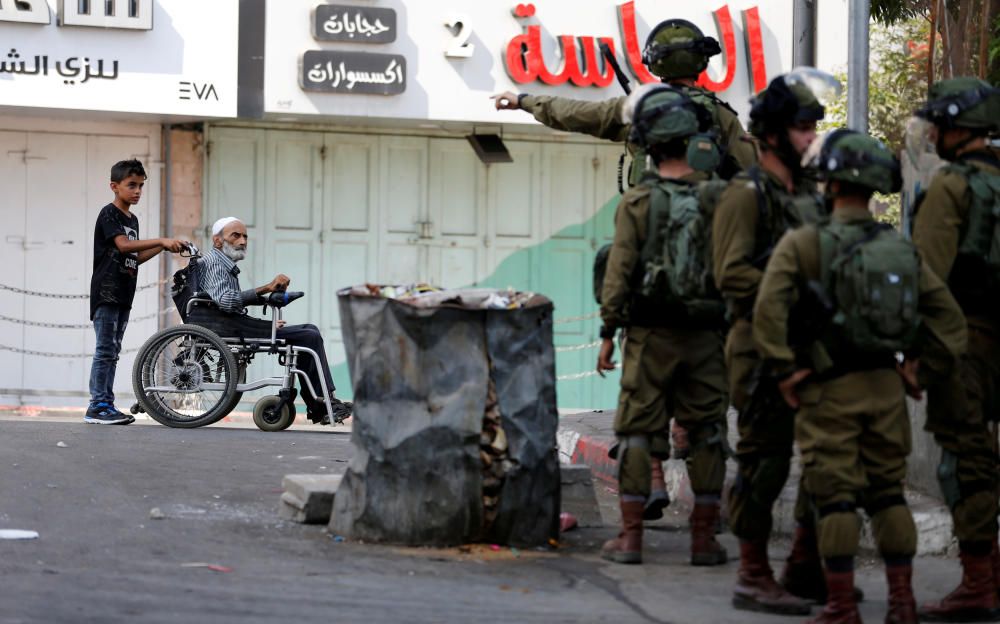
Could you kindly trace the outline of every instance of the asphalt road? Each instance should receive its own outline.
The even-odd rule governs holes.
[[[304,526],[282,521],[277,512],[283,474],[341,472],[351,453],[348,430],[300,426],[274,435],[246,427],[216,426],[195,430],[174,430],[147,422],[125,427],[86,426],[76,419],[0,417],[0,529],[38,530],[39,540],[0,542],[0,623],[48,622],[241,622],[742,622],[799,621],[733,611],[728,605],[736,564],[709,569],[686,566],[686,538],[676,518],[647,532],[645,566],[620,566],[601,561],[597,554],[601,542],[615,532],[612,528],[570,531],[555,552],[496,550],[484,545],[463,549],[410,549],[337,541],[320,526]],[[959,577],[953,560],[920,559],[917,571],[918,598],[931,598],[949,589]],[[879,567],[862,571],[859,581],[871,598],[863,607],[863,615],[872,622],[884,618],[884,584]],[[733,555],[737,545],[728,534],[722,538]],[[787,551],[787,544],[777,545],[778,556]],[[152,519],[153,507],[166,517]],[[613,501],[601,494],[611,513]]]

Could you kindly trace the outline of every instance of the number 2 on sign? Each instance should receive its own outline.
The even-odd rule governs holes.
[[[445,56],[451,58],[466,58],[470,57],[474,54],[475,48],[474,44],[467,43],[472,34],[471,28],[468,24],[468,18],[464,15],[456,15],[447,20],[444,24],[453,35],[453,40],[449,46],[445,49]]]

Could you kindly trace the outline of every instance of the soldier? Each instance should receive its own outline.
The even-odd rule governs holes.
[[[706,68],[711,57],[722,53],[718,40],[706,36],[695,24],[683,19],[671,19],[659,23],[647,37],[643,53],[643,60],[650,72],[667,84],[679,89],[712,113],[712,127],[723,153],[716,173],[727,179],[756,162],[756,155],[752,144],[745,139],[745,133],[734,110],[711,92],[696,86],[699,76]],[[625,96],[598,102],[593,102],[553,96],[505,93],[494,96],[497,110],[523,110],[529,112],[541,123],[553,129],[582,133],[617,142],[625,142],[629,134],[628,124],[622,121]],[[645,169],[645,155],[630,145],[629,150],[633,155],[628,177],[630,187],[638,183]]]
[[[689,431],[690,453],[686,463],[696,503],[690,518],[692,565],[715,565],[727,562],[725,549],[714,538],[725,471],[725,413],[728,405],[721,337],[725,309],[710,277],[710,255],[707,239],[710,229],[711,194],[721,192],[724,183],[692,168],[687,153],[703,151],[692,137],[711,123],[708,112],[679,90],[663,85],[646,85],[631,95],[624,106],[626,125],[632,125],[629,139],[649,154],[658,172],[627,192],[618,206],[614,239],[603,284],[601,314],[603,322],[598,371],[613,370],[614,336],[618,329],[627,329],[619,403],[614,425],[618,440],[619,481],[623,531],[603,546],[602,557],[621,563],[640,563],[644,502],[650,491],[651,457],[664,458],[670,449],[665,435],[670,414]]]
[[[715,171],[726,180],[756,162],[756,153],[733,109],[709,91],[695,86],[699,76],[705,69],[711,57],[722,52],[718,41],[705,35],[695,24],[682,19],[661,21],[647,38],[642,59],[650,71],[664,82],[682,91],[711,112],[711,132],[716,136],[722,152]],[[626,142],[629,135],[629,125],[621,120],[626,96],[599,102],[592,102],[552,96],[537,96],[507,92],[494,97],[498,110],[524,110],[534,115],[537,121],[553,129],[582,133],[617,142]],[[660,461],[654,459],[652,494],[647,502],[646,519],[658,519],[669,502]],[[634,144],[627,144],[627,150],[632,156],[627,179],[630,187],[638,183],[645,169],[645,155]],[[677,453],[684,440],[684,430],[675,426],[675,456],[683,457],[683,452]]]
[[[966,332],[962,312],[942,281],[922,263],[915,247],[890,225],[876,222],[867,208],[873,192],[897,193],[901,185],[898,161],[880,141],[846,129],[828,134],[815,162],[833,205],[830,219],[790,231],[781,238],[764,272],[753,314],[753,338],[769,377],[775,379],[786,404],[799,410],[795,422],[795,439],[802,453],[803,482],[817,512],[819,549],[824,562],[828,597],[824,611],[811,623],[861,623],[855,598],[853,572],[860,531],[859,506],[864,508],[871,520],[874,538],[885,565],[889,591],[886,623],[918,622],[911,584],[912,560],[916,550],[916,529],[902,493],[907,459],[911,448],[909,423],[904,394],[920,395],[914,372],[922,355],[922,377],[948,376],[965,348]],[[905,354],[904,364],[897,364],[896,352]]]
[[[1000,153],[987,144],[988,135],[1000,129],[1000,91],[975,78],[959,78],[940,81],[931,88],[929,102],[915,114],[935,126],[937,155],[951,163],[937,173],[919,207],[915,221],[914,241],[931,270],[946,280],[967,318],[969,353],[949,382],[929,388],[926,428],[943,448],[938,474],[944,496],[951,509],[954,531],[959,543],[963,575],[960,585],[939,602],[923,606],[920,616],[925,621],[999,621],[1000,613],[996,579],[1000,577],[1000,553],[997,549],[997,459],[995,437],[988,427],[1000,417],[1000,239],[1000,225],[996,216],[1000,205]]]
[[[793,411],[782,403],[773,386],[758,382],[760,362],[752,341],[751,315],[763,269],[775,245],[786,230],[819,220],[823,203],[812,182],[803,177],[801,158],[816,136],[816,123],[824,117],[824,108],[799,72],[775,78],[752,102],[750,131],[759,143],[760,164],[735,177],[716,208],[713,233],[714,278],[727,303],[731,326],[725,347],[731,402],[738,412],[737,478],[729,496],[729,524],[740,541],[740,567],[733,602],[736,608],[784,614],[809,613],[808,599],[822,602],[826,595],[813,526],[803,500],[796,507],[798,526],[784,579],[786,590],[776,583],[768,561],[767,546],[773,523],[772,508],[787,480],[793,448]]]

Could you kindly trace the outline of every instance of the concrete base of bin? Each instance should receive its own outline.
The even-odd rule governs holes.
[[[308,524],[323,524],[329,521],[336,492],[342,480],[342,475],[308,474],[285,475],[283,482],[284,492],[281,497],[279,513],[282,517],[296,522]]]

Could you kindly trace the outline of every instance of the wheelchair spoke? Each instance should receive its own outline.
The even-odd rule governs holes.
[[[225,388],[232,372],[227,369],[226,360],[218,346],[204,340],[196,334],[176,333],[165,337],[161,343],[156,344],[149,357],[144,363],[142,373],[142,385],[147,398],[170,418],[181,421],[198,419],[213,410],[226,396]]]

